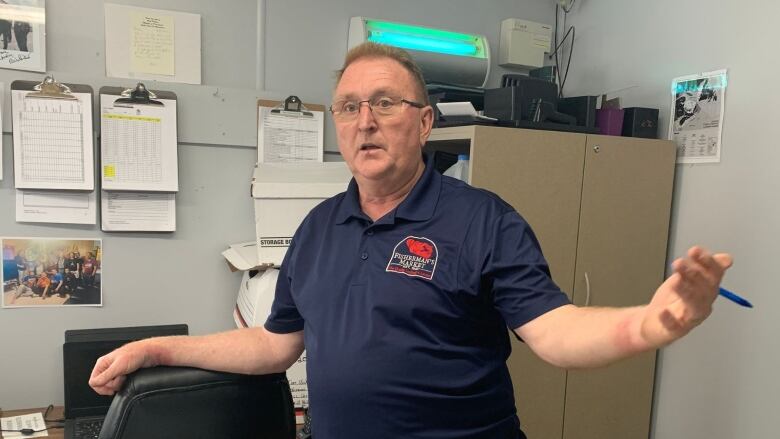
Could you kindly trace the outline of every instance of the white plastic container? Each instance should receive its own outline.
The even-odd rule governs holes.
[[[469,156],[465,154],[459,154],[457,162],[445,171],[443,175],[452,177],[458,179],[467,183],[469,182]]]

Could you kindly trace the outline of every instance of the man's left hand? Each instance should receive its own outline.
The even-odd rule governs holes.
[[[645,309],[645,313],[641,326],[641,335],[645,342],[656,348],[664,346],[683,336],[706,319],[712,311],[712,305],[719,292],[719,286],[725,272],[732,264],[732,256],[724,253],[712,254],[700,247],[694,246],[688,250],[686,257],[676,259],[672,265],[674,272],[656,291],[650,303]]]

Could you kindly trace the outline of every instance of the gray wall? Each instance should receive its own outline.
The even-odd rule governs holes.
[[[667,133],[671,99],[670,86],[672,77],[723,68],[729,68],[721,164],[677,165],[669,259],[682,255],[690,245],[698,243],[717,250],[733,252],[736,261],[723,285],[749,297],[757,308],[748,311],[722,299],[716,301],[712,317],[687,337],[660,352],[654,417],[654,439],[777,438],[776,416],[780,401],[780,344],[777,340],[780,324],[771,314],[780,306],[776,280],[780,235],[776,229],[780,221],[778,197],[780,151],[775,130],[780,119],[780,108],[770,100],[779,65],[776,42],[780,34],[775,25],[780,9],[776,2],[764,1],[741,2],[693,0],[687,1],[583,0],[568,20],[577,26],[577,38],[567,94],[595,94],[622,89],[623,106],[645,106],[661,108],[661,132]]]
[[[0,70],[0,80],[6,83],[3,131],[4,177],[0,185],[0,236],[102,238],[104,247],[104,307],[95,308],[0,309],[0,406],[7,409],[62,404],[61,345],[65,329],[188,322],[192,334],[201,334],[233,328],[231,313],[241,275],[229,272],[220,254],[227,244],[254,239],[253,213],[248,185],[256,155],[254,146],[256,129],[254,100],[258,97],[279,98],[295,92],[305,101],[327,103],[330,99],[333,71],[339,67],[346,49],[348,18],[356,14],[488,35],[494,57],[497,52],[500,20],[511,17],[551,23],[553,3],[547,0],[497,0],[483,3],[465,0],[387,1],[378,0],[304,1],[267,0],[263,23],[265,42],[260,54],[264,71],[257,72],[257,2],[253,0],[223,2],[176,0],[133,0],[134,5],[202,14],[203,86],[146,83],[151,88],[173,90],[179,95],[180,191],[177,197],[177,232],[168,235],[102,233],[96,226],[63,226],[15,223],[8,88],[14,79],[42,79],[40,74]],[[96,90],[102,85],[132,85],[130,81],[104,78],[103,2],[99,0],[49,0],[47,6],[47,64],[59,81],[91,84]],[[326,127],[326,149],[336,150],[333,129]],[[496,84],[503,69],[493,67],[490,84]],[[257,78],[264,78],[264,86],[257,87]]]

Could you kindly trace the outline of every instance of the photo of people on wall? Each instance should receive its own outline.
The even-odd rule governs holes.
[[[2,307],[66,306],[75,305],[98,306],[102,304],[101,274],[102,270],[102,240],[32,238],[1,238],[0,242],[3,257],[2,276],[3,295],[2,300]]]

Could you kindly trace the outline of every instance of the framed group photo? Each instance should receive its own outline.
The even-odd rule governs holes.
[[[26,238],[0,238],[3,256],[2,277],[2,307],[75,306],[102,306],[102,241],[98,239]]]

